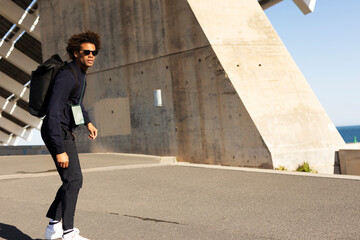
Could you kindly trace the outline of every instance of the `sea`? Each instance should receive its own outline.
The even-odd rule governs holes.
[[[342,137],[346,143],[353,143],[360,142],[360,125],[355,125],[357,126],[342,126],[336,127]]]

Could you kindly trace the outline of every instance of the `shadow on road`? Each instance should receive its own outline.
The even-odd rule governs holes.
[[[33,239],[18,229],[17,227],[10,225],[2,223],[0,223],[0,239],[13,240],[42,240],[40,239]]]

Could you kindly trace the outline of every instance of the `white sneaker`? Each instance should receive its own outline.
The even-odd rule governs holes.
[[[80,229],[74,228],[72,232],[65,234],[62,236],[62,240],[91,240],[86,238],[85,238],[79,235],[80,231],[78,230]]]
[[[49,224],[46,229],[45,234],[45,239],[48,240],[58,239],[62,237],[63,234],[62,223],[60,222],[52,225]]]

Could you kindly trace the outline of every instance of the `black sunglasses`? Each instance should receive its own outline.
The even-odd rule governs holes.
[[[90,51],[92,50],[81,50],[79,51],[83,51],[86,56],[90,54],[91,52],[93,56],[96,56],[98,54],[98,50]]]

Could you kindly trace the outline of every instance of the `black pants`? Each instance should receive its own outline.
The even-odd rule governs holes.
[[[58,190],[55,198],[48,211],[46,216],[49,218],[60,221],[62,218],[63,230],[73,229],[74,225],[74,218],[77,200],[80,188],[82,187],[82,180],[83,182],[82,174],[74,137],[68,130],[62,129],[62,133],[65,151],[69,158],[69,163],[68,168],[61,168],[57,165],[56,156],[54,152],[53,147],[50,142],[45,129],[41,129],[41,134],[44,142],[48,149],[51,154],[56,166],[58,172],[60,176],[62,181],[62,185]]]

